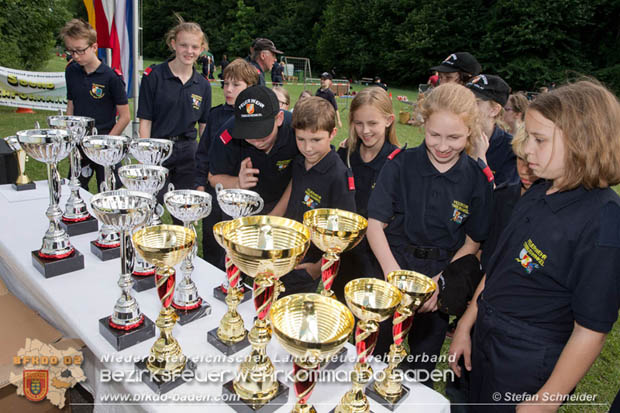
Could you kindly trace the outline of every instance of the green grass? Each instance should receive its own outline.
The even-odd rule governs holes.
[[[618,389],[618,379],[620,372],[620,323],[616,323],[613,330],[609,335],[603,351],[584,379],[580,383],[577,389],[577,393],[597,394],[597,402],[606,403],[611,403]],[[0,136],[13,135],[18,130],[33,128],[37,120],[43,128],[46,123],[46,117],[56,112],[38,111],[34,114],[15,114],[15,108],[0,107]],[[417,128],[397,123],[397,135],[401,144],[407,143],[409,147],[419,144],[423,137],[421,131]],[[348,102],[344,99],[338,99],[339,111],[343,124],[334,141],[335,145],[348,136]],[[46,169],[44,164],[31,160],[27,164],[26,172],[34,180],[46,179]],[[399,89],[389,89],[393,96],[394,110],[397,115],[399,110],[404,109],[404,105],[396,100],[396,96],[405,95],[411,100],[415,100],[418,91]],[[567,406],[560,409],[561,412],[569,413],[586,412],[604,412],[608,409],[603,407],[598,408],[578,406]],[[66,64],[65,60],[60,57],[53,56],[47,64],[44,70],[51,71],[63,71]],[[304,85],[285,84],[285,87],[289,92],[293,106],[303,89]],[[219,83],[212,83],[213,101],[213,106],[225,103]],[[67,176],[69,167],[67,159],[59,164],[59,169],[62,176]],[[202,256],[202,229],[200,223],[197,229],[199,241],[198,255]],[[449,345],[448,338],[442,350],[442,354],[447,354]],[[95,179],[91,179],[90,192],[95,193]],[[172,222],[167,211],[162,220],[166,223]],[[444,384],[439,384],[436,389],[444,394],[445,388]],[[306,88],[314,93],[319,86],[313,85]],[[158,61],[150,60],[145,60],[145,67]],[[359,85],[354,85],[352,89],[358,91],[363,88]],[[448,368],[447,364],[438,364],[439,369]],[[620,186],[615,186],[615,190],[620,193]]]

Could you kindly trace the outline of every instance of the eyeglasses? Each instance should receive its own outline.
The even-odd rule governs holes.
[[[289,105],[289,103],[285,101],[280,101],[279,99],[279,104],[280,108],[284,108],[284,107]]]
[[[76,50],[67,49],[65,50],[67,54],[74,55],[72,54],[80,55],[84,55],[85,53],[92,45],[90,45],[83,49],[74,49]]]

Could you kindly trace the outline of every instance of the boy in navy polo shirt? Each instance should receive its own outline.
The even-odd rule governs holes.
[[[330,88],[332,84],[332,76],[329,72],[324,72],[321,76],[320,80],[321,86],[317,91],[315,95],[322,98],[327,100],[333,106],[338,126],[341,128],[342,126],[337,104],[334,93],[332,92]]]
[[[209,182],[213,188],[220,182],[224,188],[250,189],[261,195],[265,203],[262,213],[266,214],[270,212],[282,196],[291,178],[291,163],[299,152],[295,140],[294,132],[290,125],[291,117],[290,112],[280,110],[276,95],[270,88],[258,85],[247,88],[239,94],[235,102],[234,117],[225,123],[212,141],[209,151]]]
[[[318,97],[309,97],[296,104],[293,116],[292,125],[295,130],[297,145],[301,154],[294,159],[292,167],[292,180],[272,214],[279,215],[302,222],[304,213],[312,209],[321,208],[336,208],[355,212],[355,191],[348,183],[349,171],[330,144],[336,133],[334,110],[327,101]],[[285,288],[284,295],[305,292],[316,292],[321,273],[320,268],[321,252],[313,245],[300,265],[294,271],[281,278]]]
[[[65,44],[67,53],[71,55],[71,60],[65,70],[65,75],[67,87],[67,115],[87,116],[95,119],[95,124],[98,134],[121,135],[130,120],[130,114],[126,92],[122,75],[101,62],[97,56],[97,35],[95,30],[87,23],[79,19],[73,19],[64,26],[60,33]],[[82,187],[88,190],[88,184],[93,168],[97,174],[97,189],[104,180],[104,167],[93,162],[80,150],[82,157],[81,163],[83,172],[79,179]],[[117,111],[119,116],[116,120]]]

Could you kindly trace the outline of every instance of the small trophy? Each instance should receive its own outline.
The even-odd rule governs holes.
[[[248,337],[253,348],[241,365],[237,378],[224,384],[223,388],[224,400],[233,401],[235,393],[245,404],[243,411],[248,408],[255,410],[263,408],[270,410],[270,406],[276,407],[286,402],[288,398],[288,388],[276,379],[274,367],[266,352],[266,347],[271,337],[271,329],[266,319],[274,298],[278,278],[290,272],[303,258],[310,244],[310,233],[308,228],[299,222],[285,218],[270,216],[251,216],[226,222],[222,229],[223,239],[229,257],[240,270],[254,278],[253,299],[258,316]],[[231,406],[237,410],[240,406],[234,402]]]
[[[193,377],[196,367],[194,363],[184,355],[178,342],[171,334],[178,317],[175,311],[171,306],[174,294],[176,273],[173,267],[180,263],[193,249],[195,241],[195,233],[189,229],[179,225],[159,225],[142,228],[133,235],[133,244],[137,252],[148,262],[157,267],[157,272],[155,276],[157,291],[162,307],[155,324],[160,330],[160,336],[151,347],[150,356],[135,364],[139,370],[147,370],[152,374],[140,376],[149,378],[143,381],[156,393],[163,394],[183,384],[186,379]]]
[[[96,134],[95,120],[89,117],[56,115],[47,117],[48,125],[52,128],[65,130],[71,135],[72,145],[70,157],[71,170],[70,185],[71,193],[66,203],[62,219],[62,225],[70,236],[79,235],[86,233],[98,231],[97,220],[91,216],[84,201],[80,195],[80,184],[79,177],[81,173],[81,156],[79,150],[79,146],[84,136]]]
[[[104,166],[105,179],[99,191],[108,191],[116,189],[116,180],[111,168],[116,165],[127,155],[129,143],[129,139],[122,136],[100,135],[92,135],[83,137],[81,144],[84,152],[94,163]],[[91,252],[97,256],[100,260],[104,261],[120,257],[120,237],[119,233],[107,225],[103,224],[100,229],[98,235],[97,240],[91,242]]]
[[[18,168],[18,176],[15,183],[12,186],[14,190],[18,191],[35,189],[36,187],[35,183],[25,174],[27,157],[26,153],[21,147],[17,138],[18,137],[14,135],[3,138],[9,147],[15,154],[16,159]]]
[[[336,413],[369,412],[369,403],[364,391],[365,386],[372,376],[372,369],[367,362],[375,348],[379,333],[379,322],[384,321],[392,315],[402,298],[402,294],[398,288],[385,281],[372,278],[360,278],[348,282],[345,286],[345,298],[348,306],[355,316],[359,319],[355,333],[356,348],[358,358],[352,376],[352,389],[345,393],[335,411]]]
[[[393,412],[398,406],[407,396],[410,390],[401,383],[401,377],[396,372],[397,367],[407,354],[403,343],[412,325],[414,314],[433,294],[437,287],[435,282],[430,278],[422,274],[412,271],[400,270],[391,272],[387,276],[388,282],[398,288],[402,293],[403,297],[393,317],[393,330],[394,344],[390,345],[389,362],[382,375],[382,380],[372,382],[366,389],[366,394]]]
[[[211,306],[199,296],[195,283],[191,280],[191,275],[194,269],[193,261],[197,252],[197,243],[181,264],[181,271],[184,277],[176,287],[172,306],[176,309],[179,316],[179,324],[183,325],[200,318],[211,313]],[[184,226],[196,234],[195,223],[211,213],[211,195],[202,191],[188,190],[174,190],[170,183],[169,190],[164,196],[164,203],[171,215],[183,222]]]
[[[173,142],[165,139],[139,138],[131,141],[129,149],[131,154],[139,163],[147,165],[156,165],[161,166],[163,162],[171,156],[173,148]]]
[[[133,281],[131,277],[131,268],[133,264],[134,252],[131,241],[131,231],[137,226],[141,225],[150,215],[156,201],[153,196],[142,192],[123,190],[119,190],[102,192],[93,196],[91,200],[91,206],[98,220],[120,232],[121,254],[120,260],[121,272],[118,284],[121,289],[121,295],[116,302],[112,316],[103,317],[99,321],[99,332],[119,351],[155,336],[155,327],[153,322],[142,314],[136,300],[131,294]]]
[[[263,209],[264,202],[258,193],[252,191],[234,188],[224,189],[221,184],[217,184],[215,189],[218,203],[223,212],[234,219],[245,217],[257,214]],[[237,273],[240,278],[237,287],[242,295],[241,303],[250,299],[251,295],[251,291],[243,285],[242,275],[227,255],[225,259],[225,266],[227,275],[230,272]],[[219,300],[225,302],[230,286],[228,276],[223,284],[214,288],[213,293],[214,297]]]
[[[291,412],[296,413],[304,413],[317,412],[312,405],[308,405],[307,401],[316,385],[316,377],[320,363],[334,355],[344,346],[353,329],[355,322],[354,318],[350,310],[340,302],[318,294],[308,293],[291,295],[281,299],[274,303],[270,311],[270,319],[274,334],[282,346],[294,357],[293,366],[295,381],[294,387],[297,398],[297,402]]]
[[[152,165],[132,164],[123,166],[118,169],[118,174],[121,181],[125,187],[131,190],[145,192],[155,197],[163,187],[168,177],[169,171],[166,167]],[[135,258],[132,276],[134,282],[133,289],[139,292],[155,287],[155,283],[152,276],[155,274],[155,267],[138,256]],[[160,218],[164,213],[163,208],[160,204],[156,204],[156,207],[144,223],[143,226],[159,225],[162,223]],[[141,227],[136,227],[136,232]]]
[[[71,138],[67,131],[52,129],[31,129],[17,132],[18,141],[22,149],[31,157],[47,164],[49,193],[50,203],[46,213],[50,222],[47,230],[43,238],[42,247],[36,251],[32,251],[32,261],[34,266],[47,278],[74,271],[84,268],[84,256],[71,245],[68,234],[59,225],[62,212],[58,205],[61,191],[61,181],[56,164],[69,155],[71,148]]]

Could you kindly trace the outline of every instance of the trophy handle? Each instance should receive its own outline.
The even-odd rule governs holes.
[[[40,129],[40,123],[37,121],[35,121],[34,124],[34,128],[36,129]]]
[[[106,182],[104,180],[102,183],[101,181],[100,188],[100,192],[106,192],[108,190],[108,186]]]
[[[175,190],[175,188],[173,183],[169,183],[168,188],[168,192],[171,192]]]
[[[4,138],[5,141],[12,151],[16,152],[17,151],[21,149],[21,146],[19,145],[19,141],[16,135],[12,135]]]
[[[96,127],[93,127],[92,130],[92,134],[90,135],[98,135],[98,131]]]
[[[258,213],[261,212],[264,206],[264,201],[261,196],[260,198],[259,196],[257,203],[258,201],[258,206],[256,210],[254,211],[253,215]]]
[[[216,195],[219,194],[220,191],[223,190],[223,185],[221,183],[217,183],[215,187]]]

